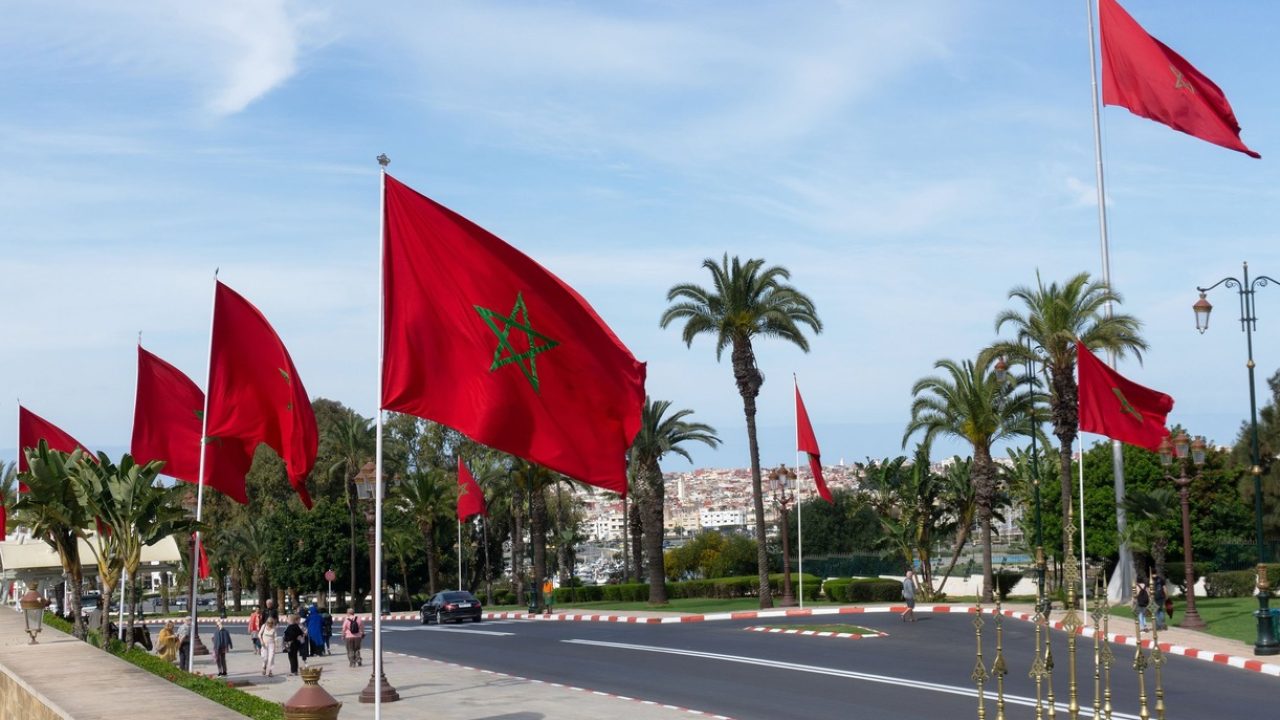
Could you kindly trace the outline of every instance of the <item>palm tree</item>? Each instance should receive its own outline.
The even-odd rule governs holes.
[[[1165,567],[1169,535],[1164,528],[1180,519],[1179,491],[1167,486],[1158,486],[1149,489],[1135,488],[1130,490],[1124,500],[1124,506],[1132,522],[1127,526],[1128,539],[1140,549],[1145,549],[1149,552],[1157,576],[1166,578]],[[1147,577],[1145,572],[1138,577]]]
[[[336,438],[340,459],[329,467],[330,478],[341,480],[348,511],[348,520],[350,537],[349,564],[350,602],[354,605],[357,597],[356,586],[357,549],[356,535],[357,517],[357,502],[355,480],[364,464],[371,459],[374,453],[374,437],[371,430],[371,421],[352,412]]]
[[[954,534],[950,560],[935,591],[941,594],[965,546],[969,541],[971,529],[974,525],[977,509],[973,483],[971,478],[972,468],[972,458],[962,459],[955,455],[944,477],[940,497],[941,504],[949,510],[952,516],[950,527]]]
[[[439,576],[439,553],[435,536],[438,523],[455,509],[457,494],[456,484],[447,482],[444,471],[415,468],[407,472],[402,482],[395,487],[393,504],[402,508],[409,516],[411,522],[419,529],[428,567],[428,592],[431,596],[438,592]]]
[[[735,256],[730,264],[727,252],[720,263],[709,257],[701,264],[712,276],[711,290],[689,283],[675,285],[668,291],[667,300],[672,303],[659,320],[663,329],[675,321],[683,321],[682,338],[690,348],[697,335],[714,334],[717,361],[721,359],[724,350],[730,347],[735,383],[742,398],[749,442],[759,581],[760,608],[770,608],[773,604],[769,586],[767,546],[756,421],[756,400],[765,377],[757,367],[752,341],[755,336],[784,339],[808,353],[809,343],[800,326],[805,324],[817,335],[823,327],[811,299],[785,282],[790,279],[790,272],[782,266],[766,266],[763,259],[750,259],[744,264]]]
[[[77,495],[77,484],[73,477],[77,465],[83,462],[84,452],[78,449],[69,454],[50,449],[45,441],[41,440],[35,449],[25,449],[29,470],[18,477],[30,489],[15,506],[34,537],[42,539],[56,551],[65,574],[70,580],[70,608],[75,638],[84,639],[86,630],[81,613],[81,597],[83,578],[78,542],[92,522],[92,516]]]
[[[11,461],[7,463],[0,463],[0,506],[4,510],[6,518],[12,518],[13,505],[16,501],[17,479],[17,461]],[[5,527],[0,535],[7,534],[9,528]]]
[[[412,591],[408,576],[408,564],[419,546],[419,536],[412,528],[401,525],[390,525],[384,533],[384,545],[386,550],[396,562],[400,570],[408,610],[413,611]]]
[[[714,448],[720,443],[714,428],[706,424],[686,420],[694,411],[685,408],[667,416],[672,401],[655,401],[647,397],[642,414],[642,424],[629,451],[629,467],[635,468],[634,501],[639,508],[643,524],[645,551],[648,561],[649,604],[667,604],[666,577],[663,554],[665,488],[660,462],[667,453],[674,453],[692,462],[691,456],[683,444],[690,442],[700,442]]]
[[[1131,315],[1110,312],[1110,305],[1121,303],[1122,298],[1104,283],[1091,281],[1088,273],[1077,274],[1061,285],[1053,283],[1046,286],[1037,273],[1036,287],[1018,286],[1009,291],[1009,299],[1021,301],[1023,310],[1007,309],[996,316],[995,327],[998,333],[1007,325],[1014,329],[1015,339],[996,343],[987,353],[1010,358],[1011,362],[1033,361],[1042,364],[1049,380],[1048,397],[1055,437],[1059,440],[1059,473],[1063,520],[1062,529],[1064,553],[1071,545],[1072,525],[1071,474],[1072,448],[1078,433],[1078,389],[1074,374],[1077,340],[1092,350],[1104,350],[1121,355],[1131,351],[1139,358],[1148,345],[1140,335],[1141,322]]]
[[[914,384],[910,421],[903,435],[903,447],[916,432],[923,431],[922,445],[928,449],[939,435],[956,437],[969,443],[974,450],[970,474],[974,485],[975,502],[982,535],[983,571],[983,599],[989,603],[993,598],[992,549],[991,525],[998,494],[998,471],[991,454],[993,443],[1029,432],[1030,412],[1039,395],[1033,392],[1010,392],[998,378],[994,368],[994,357],[980,357],[977,362],[967,360],[960,363],[947,359],[939,360],[934,366],[946,374],[925,377]],[[1013,385],[1032,385],[1033,378],[1013,377]]]

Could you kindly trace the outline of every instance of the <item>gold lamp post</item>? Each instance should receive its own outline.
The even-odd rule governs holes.
[[[1180,497],[1184,556],[1184,567],[1186,591],[1186,605],[1180,627],[1199,630],[1206,626],[1196,609],[1194,584],[1197,579],[1194,572],[1189,513],[1189,486],[1193,480],[1197,479],[1204,464],[1206,443],[1202,437],[1197,437],[1194,442],[1189,442],[1186,432],[1180,432],[1171,444],[1168,437],[1163,440],[1158,450],[1161,462],[1168,472],[1171,468],[1176,454],[1179,477],[1165,476],[1175,483],[1179,490]],[[1192,477],[1187,477],[1185,460],[1189,450],[1196,470]]]
[[[31,587],[20,599],[19,604],[23,612],[26,625],[26,631],[30,637],[30,645],[38,644],[37,637],[42,630],[44,612],[50,602],[37,593],[35,587]]]
[[[782,537],[783,572],[783,595],[780,601],[780,606],[787,607],[797,605],[793,592],[790,569],[789,550],[788,506],[794,499],[794,493],[796,474],[783,464],[768,475],[768,484],[774,499],[780,510],[780,533]]]
[[[376,471],[373,463],[367,463],[354,478],[358,501],[362,503],[367,524],[367,536],[369,551],[371,595],[371,603],[377,596],[373,593],[380,593],[382,589],[374,586],[376,559],[375,549],[376,545],[375,526]],[[358,697],[360,703],[374,703],[378,686],[381,686],[380,694],[382,703],[399,701],[400,697],[395,688],[391,686],[385,675],[385,667],[378,656],[373,664],[369,681]],[[375,627],[376,620],[370,620],[370,628]],[[381,642],[376,647],[381,651]],[[371,608],[371,618],[374,616]]]

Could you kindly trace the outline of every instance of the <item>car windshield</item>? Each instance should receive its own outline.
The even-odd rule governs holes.
[[[474,601],[474,597],[468,592],[451,592],[442,594],[442,601],[447,602]]]

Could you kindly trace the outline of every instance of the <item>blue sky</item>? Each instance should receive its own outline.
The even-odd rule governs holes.
[[[45,2],[11,2],[0,30],[0,348],[0,448],[13,445],[16,398],[92,446],[122,448],[130,438],[136,338],[204,384],[213,271],[260,306],[286,341],[308,390],[372,414],[375,402],[377,153],[390,154],[392,174],[520,247],[580,290],[649,369],[649,392],[716,426],[727,443],[719,453],[694,449],[699,466],[745,466],[745,426],[728,364],[716,364],[709,339],[686,349],[675,330],[656,326],[672,283],[707,280],[700,261],[727,252],[783,265],[815,301],[826,326],[808,354],[772,341],[756,346],[767,381],[758,403],[765,464],[794,457],[790,374],[797,374],[827,460],[897,454],[914,383],[939,357],[968,358],[994,337],[993,319],[1013,285],[1100,271],[1084,2],[586,3],[553,2],[307,3],[238,0],[204,4],[68,1],[52,13]],[[1214,327],[1203,337],[1193,329],[1194,287],[1250,267],[1278,277],[1279,97],[1271,52],[1280,6],[1241,0],[1212,3],[1129,0],[1125,6],[1146,28],[1216,81],[1229,96],[1257,161],[1108,107],[1103,116],[1114,281],[1153,347],[1143,366],[1127,361],[1121,371],[1176,398],[1173,421],[1225,443],[1248,413],[1244,339],[1234,318],[1235,296],[1219,289]],[[1261,290],[1255,349],[1261,380],[1280,365],[1280,287]]]

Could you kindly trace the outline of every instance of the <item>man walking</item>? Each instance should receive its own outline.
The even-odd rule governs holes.
[[[348,607],[346,615],[342,623],[341,630],[346,646],[349,667],[356,667],[362,665],[361,650],[362,640],[365,633],[352,607]]]
[[[227,654],[232,648],[232,639],[229,631],[225,627],[222,619],[215,619],[216,628],[212,641],[218,676],[225,676],[228,674],[227,667]]]
[[[906,609],[901,615],[903,622],[907,621],[916,622],[914,611],[916,590],[916,583],[913,569],[908,569],[902,583],[902,596],[906,603]]]

